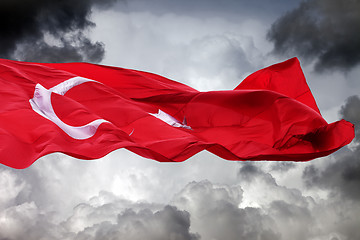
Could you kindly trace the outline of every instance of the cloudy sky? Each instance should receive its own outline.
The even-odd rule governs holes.
[[[184,163],[161,163],[140,157],[123,149],[118,150],[99,160],[89,161],[78,160],[61,154],[51,154],[40,159],[27,169],[17,170],[0,165],[0,239],[94,239],[207,240],[218,239],[273,240],[277,239],[342,240],[360,239],[360,134],[352,144],[329,156],[304,163],[282,162],[229,162],[203,151]],[[84,61],[148,71],[185,83],[199,90],[233,89],[247,75],[259,69],[295,56],[299,58],[306,77],[323,115],[329,123],[344,118],[360,125],[360,31],[360,0],[322,0],[254,0],[182,0],[83,0],[79,1],[27,0],[1,0],[0,5],[0,57],[18,60],[49,62]]]

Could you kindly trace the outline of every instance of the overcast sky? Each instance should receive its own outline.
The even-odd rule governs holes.
[[[161,163],[143,158],[123,149],[118,150],[99,160],[89,161],[75,159],[58,153],[45,156],[26,169],[16,170],[0,165],[0,239],[115,239],[186,240],[191,239],[298,240],[360,240],[360,134],[352,144],[331,155],[305,163],[283,162],[229,162],[204,151],[182,163]],[[299,1],[295,0],[226,0],[222,1],[208,0],[105,0],[60,1],[44,0],[2,0],[0,4],[0,57],[18,60],[49,62],[83,61],[150,71],[187,84],[199,90],[233,89],[247,75],[259,69],[292,57],[299,58],[309,85],[326,120],[331,122],[344,118],[360,125],[360,45],[360,1],[324,0]]]

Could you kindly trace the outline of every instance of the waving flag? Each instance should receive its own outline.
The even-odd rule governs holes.
[[[15,168],[26,168],[39,158],[49,153],[60,152],[80,159],[94,159],[102,157],[116,149],[125,148],[144,157],[161,161],[182,161],[205,149],[220,157],[230,160],[278,160],[305,161],[330,154],[350,142],[354,136],[353,124],[343,120],[329,124],[323,119],[303,75],[298,59],[294,58],[258,71],[248,77],[233,90],[200,92],[188,86],[151,73],[120,68],[83,63],[64,63],[52,64],[20,62],[0,59],[0,163]]]

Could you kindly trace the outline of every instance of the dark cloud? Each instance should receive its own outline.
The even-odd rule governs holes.
[[[275,181],[275,180],[271,174],[263,171],[256,162],[250,161],[246,161],[248,162],[244,162],[238,172],[238,178],[243,182],[248,182],[250,183],[255,181],[261,179],[265,181],[274,185],[277,185]],[[273,163],[271,167],[272,168],[278,168],[281,164],[280,162],[278,166],[276,163]]]
[[[278,19],[272,26],[268,33],[268,39],[274,43],[274,52],[278,54],[297,55],[309,59],[316,59],[316,70],[320,71],[327,69],[339,69],[346,70],[352,68],[360,62],[360,32],[356,30],[360,28],[360,1],[356,0],[345,1],[339,0],[308,0],[302,2],[297,8],[287,13]]]
[[[245,162],[239,170],[238,175],[241,179],[249,181],[253,179],[254,178],[258,177],[262,172],[260,169],[250,162]]]
[[[355,139],[358,143],[360,140],[360,131],[359,133],[360,127],[360,99],[358,96],[354,95],[354,96],[349,97],[346,101],[345,105],[341,107],[340,113],[342,117],[348,121],[349,121],[354,124],[355,128]]]
[[[274,171],[285,172],[290,170],[296,167],[296,164],[293,162],[273,162],[271,165],[271,170]]]
[[[227,186],[225,185],[217,186],[208,181],[202,181],[200,182],[193,182],[187,185],[174,199],[174,204],[181,209],[186,209],[191,215],[190,219],[192,222],[191,228],[201,235],[201,239],[226,239],[230,240],[241,239],[256,240],[254,239],[269,240],[280,239],[280,234],[274,230],[274,220],[265,214],[258,208],[239,208],[242,198],[243,191],[240,186]]]
[[[100,7],[108,7],[117,0],[81,0],[77,1],[67,0],[56,1],[50,0],[2,0],[0,3],[0,57],[5,58],[14,58],[19,60],[34,61],[56,62],[85,61],[97,62],[101,61],[104,55],[104,47],[102,43],[98,42],[93,42],[85,35],[84,31],[95,25],[89,18],[93,6]]]
[[[284,0],[274,1],[269,4],[269,1],[263,0],[224,0],[220,1],[214,0],[184,0],[180,1],[172,0],[154,0],[150,1],[144,0],[133,0],[129,2],[129,8],[135,11],[150,11],[159,14],[174,13],[184,15],[196,15],[202,17],[208,17],[208,16],[232,19],[236,17],[243,17],[247,18],[252,17],[259,18],[272,19],[280,13],[285,11],[290,8],[295,7],[300,0]]]
[[[312,233],[311,228],[314,224],[314,218],[307,207],[303,206],[298,206],[292,203],[288,203],[282,200],[275,200],[270,204],[269,209],[269,213],[272,218],[276,220],[276,224],[279,226],[284,225],[288,228],[290,237],[291,235],[291,239],[309,239]],[[287,239],[284,235],[282,239]],[[283,233],[287,230],[283,229]]]
[[[336,195],[340,194],[344,199],[348,199],[358,201],[360,200],[360,145],[357,145],[351,150],[345,150],[335,155],[336,160],[321,170],[313,165],[308,166],[304,171],[303,176],[308,187],[313,188],[321,188],[331,190],[333,195]],[[341,107],[340,113],[344,119],[348,120],[355,124],[356,133],[355,138],[355,142],[358,144],[360,135],[359,131],[360,115],[360,100],[358,96],[353,96],[348,98],[345,105]]]
[[[342,191],[338,188],[330,189],[333,184],[338,184],[335,179],[326,179],[330,181],[326,190],[331,190],[329,197],[324,197],[318,198],[317,194],[310,194],[303,189],[296,189],[288,188],[278,184],[272,175],[262,169],[262,163],[247,163],[239,170],[239,177],[244,193],[244,198],[251,198],[247,200],[255,199],[258,206],[262,213],[261,219],[269,218],[273,220],[274,224],[270,225],[272,230],[281,235],[278,239],[292,239],[296,240],[307,239],[330,239],[334,238],[343,239],[359,239],[360,233],[358,226],[358,217],[360,213],[360,205],[358,200],[351,199],[348,195],[336,195],[336,192]],[[341,173],[342,168],[337,166]],[[312,166],[312,169],[320,170]]]
[[[253,191],[254,197],[261,200],[258,200],[257,204],[267,206],[271,205],[273,201],[278,201],[280,200],[293,205],[304,207],[308,207],[308,200],[303,197],[302,193],[299,189],[293,188],[288,188],[284,186],[279,185],[273,175],[269,172],[264,170],[263,162],[249,162],[251,161],[243,163],[238,173],[238,178],[242,185],[245,191]]]
[[[179,240],[196,240],[201,238],[198,234],[190,232],[190,214],[186,211],[182,211],[173,206],[168,205],[159,207],[153,204],[134,203],[124,199],[118,198],[110,193],[102,192],[88,202],[78,204],[74,209],[72,215],[67,219],[59,223],[54,220],[54,216],[55,212],[48,212],[38,206],[36,202],[30,200],[21,204],[11,205],[0,210],[0,239],[26,239],[30,240],[41,239],[59,239],[80,240],[121,239],[136,240],[140,239],[159,240],[166,240],[170,239]],[[0,172],[0,177],[3,177],[4,172]],[[98,205],[97,200],[103,203]]]
[[[355,202],[342,204],[336,200],[328,199],[316,200],[304,195],[298,190],[287,188],[276,183],[272,175],[261,169],[261,164],[254,164],[246,163],[241,168],[239,176],[240,182],[231,185],[221,184],[215,184],[209,181],[191,182],[175,195],[170,205],[131,201],[108,192],[103,191],[86,201],[79,202],[66,216],[59,217],[57,212],[45,207],[44,201],[53,202],[53,198],[41,192],[50,191],[49,180],[40,175],[32,179],[29,175],[22,180],[18,172],[5,168],[0,168],[0,183],[5,194],[0,195],[0,239],[66,239],[73,240],[127,239],[131,240],[146,239],[171,239],[178,240],[223,239],[271,240],[292,239],[296,240],[309,239],[358,239],[360,235],[357,224],[360,211],[359,204]],[[48,187],[36,192],[37,197],[30,193],[36,190],[38,184],[44,184]],[[245,204],[251,200],[257,202],[257,207],[250,207]],[[251,181],[246,180],[251,176]]]
[[[41,40],[33,43],[32,44],[28,43],[21,45],[22,50],[18,52],[17,56],[22,60],[25,61],[50,62],[79,61],[97,62],[101,61],[105,53],[104,44],[100,42],[92,43],[87,37],[80,33],[75,39],[61,39],[61,46],[52,46],[48,44]]]
[[[176,207],[170,206],[166,206],[162,209],[154,213],[148,209],[144,209],[138,212],[131,209],[128,209],[118,215],[116,224],[108,221],[101,222],[100,224],[96,224],[90,227],[85,228],[84,231],[78,233],[75,239],[81,240],[82,239],[122,239],[135,240],[139,239],[160,240],[166,240],[170,239],[179,240],[195,240],[200,239],[198,235],[189,232],[190,222],[189,212],[183,211],[179,211]]]
[[[312,165],[308,167],[304,170],[304,178],[307,186],[311,188],[321,188],[331,190],[333,195],[341,194],[345,199],[351,199],[359,201],[360,199],[360,150],[356,149],[353,153],[349,153],[342,157],[342,158],[320,170]]]

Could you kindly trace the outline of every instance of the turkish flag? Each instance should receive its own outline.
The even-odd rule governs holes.
[[[83,63],[61,63],[53,64],[20,62],[0,59],[0,163],[15,168],[26,168],[39,158],[49,153],[60,152],[80,159],[94,159],[102,157],[116,149],[125,148],[142,156],[160,161],[182,161],[205,149],[220,157],[230,160],[275,160],[304,161],[327,155],[347,144],[354,138],[354,129],[352,124],[343,120],[329,124],[323,119],[307,84],[297,59],[294,58],[258,71],[248,77],[233,90],[221,91],[200,92],[188,86],[151,73],[121,68]]]

